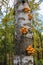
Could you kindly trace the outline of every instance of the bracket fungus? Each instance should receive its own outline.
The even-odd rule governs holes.
[[[33,17],[32,14],[29,14],[28,17],[30,21]]]
[[[26,33],[27,35],[28,29],[26,27],[22,27],[20,30],[21,33],[25,35]]]
[[[26,49],[27,53],[30,54],[34,54],[35,53],[35,49],[31,47],[33,46],[29,45]]]
[[[22,10],[26,13],[28,13],[30,10],[30,8],[26,8],[26,7]]]

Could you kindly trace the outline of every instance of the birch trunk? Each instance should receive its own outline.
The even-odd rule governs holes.
[[[26,1],[24,0],[17,0],[17,2],[15,2],[15,52],[14,50],[15,55],[20,56],[20,59],[22,55],[27,56],[26,51],[26,49],[28,46],[33,44],[32,35],[32,29],[31,31],[32,27],[32,20],[29,20],[28,18],[28,14],[30,14],[30,10],[28,13],[25,13],[23,10],[23,8],[27,7],[25,8],[29,8],[29,5],[27,0]],[[28,33],[26,35],[22,35],[20,31],[20,30],[22,27],[26,27],[28,29]],[[25,1],[25,2],[24,3],[24,1]],[[22,64],[21,63],[21,65],[22,65]]]

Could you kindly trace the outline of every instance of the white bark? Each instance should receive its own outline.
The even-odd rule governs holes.
[[[16,8],[15,9],[15,17],[16,21],[15,22],[16,24],[15,29],[16,35],[14,36],[17,36],[17,40],[15,42],[15,53],[16,55],[20,55],[21,54],[26,55],[25,52],[26,49],[28,45],[32,45],[33,41],[32,43],[32,29],[31,31],[32,24],[31,26],[32,22],[32,19],[31,22],[28,18],[28,14],[31,12],[25,13],[22,11],[24,7],[29,8],[28,3],[27,5],[27,1],[24,5],[21,3],[18,4],[20,5],[17,4],[18,7]],[[20,32],[21,31],[19,31],[21,27],[25,27],[29,30],[27,34],[23,37]],[[31,61],[33,62],[33,58],[31,56]],[[26,59],[30,59],[29,57]],[[21,60],[24,61],[24,60],[25,59]],[[14,6],[16,7],[16,5]],[[31,65],[33,65],[32,63]],[[16,1],[16,3],[17,3],[17,2]]]
[[[20,43],[21,49],[22,50],[21,53],[22,53],[23,50],[25,50],[28,45],[32,45],[33,42],[31,42],[32,41],[32,29],[31,29],[32,25],[31,24],[32,24],[32,20],[31,21],[28,19],[28,15],[30,12],[29,13],[25,13],[22,10],[23,10],[24,7],[29,8],[28,3],[27,2],[23,4],[22,3],[19,3],[18,7],[16,8],[16,10],[15,10],[15,19],[16,19],[16,25],[17,26],[15,30],[17,34],[17,37],[19,41],[16,41],[18,43],[19,42]],[[28,33],[26,34],[24,39],[22,38],[22,42],[20,42],[21,41],[21,32],[19,31],[21,27],[26,27],[29,30]],[[20,11],[18,12],[18,11]],[[26,40],[24,41],[24,40]],[[21,12],[22,11],[22,12]],[[26,41],[27,40],[27,41]],[[16,44],[16,43],[15,44]],[[23,46],[22,46],[23,45]]]

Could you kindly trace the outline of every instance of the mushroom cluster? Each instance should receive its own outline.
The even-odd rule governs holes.
[[[26,8],[26,7],[22,10],[26,13],[28,13],[30,10],[30,8]]]
[[[29,45],[26,49],[27,53],[30,54],[34,54],[35,53],[35,49],[31,47],[33,46]]]
[[[20,30],[21,33],[25,35],[26,33],[27,35],[28,29],[26,27],[22,27]]]

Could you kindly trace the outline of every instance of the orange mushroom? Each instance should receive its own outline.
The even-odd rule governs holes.
[[[34,54],[35,50],[34,47],[33,49],[31,45],[29,45],[26,49],[27,53],[29,53]]]
[[[31,53],[31,51],[28,51],[28,53]]]
[[[32,14],[29,14],[28,17],[30,21],[33,17]]]
[[[20,31],[22,34],[26,34],[28,31],[28,29],[24,27],[23,26],[20,30]]]
[[[35,49],[33,49],[32,52],[35,52]]]
[[[30,10],[30,8],[25,8],[22,10],[26,13],[28,13]]]

